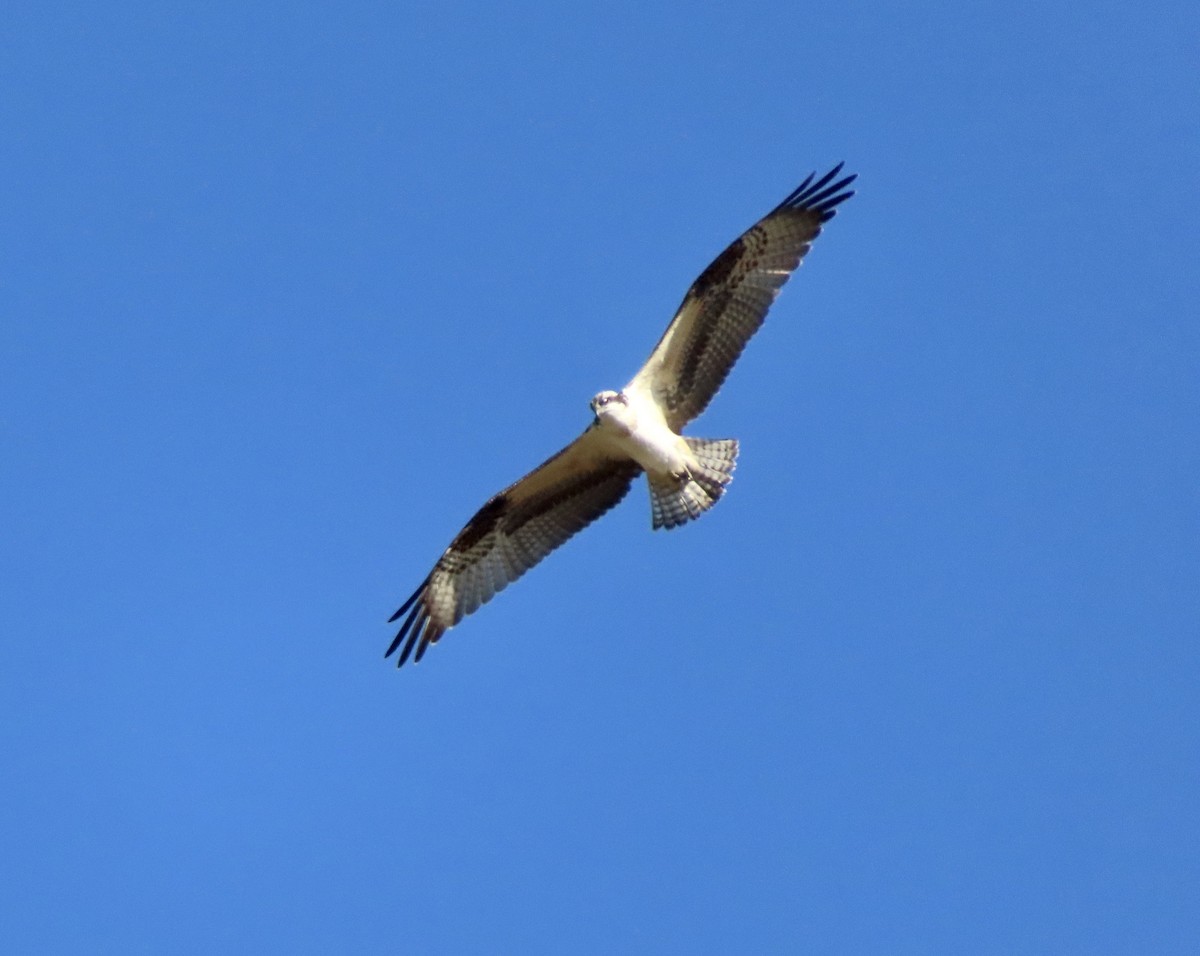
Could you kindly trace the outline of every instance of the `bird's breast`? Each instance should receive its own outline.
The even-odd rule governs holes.
[[[678,473],[687,463],[687,447],[681,438],[664,425],[657,426],[646,423],[613,431],[613,439],[623,452],[635,461],[646,471],[653,474]]]

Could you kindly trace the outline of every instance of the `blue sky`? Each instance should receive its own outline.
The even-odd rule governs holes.
[[[14,952],[1189,953],[1200,930],[1200,597],[1199,115],[1196,4],[756,4],[236,4],[199,4],[17,4],[0,32],[0,623],[7,657],[0,675],[0,933]],[[581,431],[593,393],[629,380],[701,267],[809,173],[844,159],[861,179],[693,434],[741,439],[738,479],[716,510],[682,531],[652,534],[645,487],[402,672],[381,658],[394,631],[384,623],[479,504]]]

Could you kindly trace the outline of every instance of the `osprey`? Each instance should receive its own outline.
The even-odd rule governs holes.
[[[845,188],[857,177],[839,178],[842,163],[815,181],[812,174],[776,207],[721,253],[692,285],[645,365],[621,391],[602,391],[591,400],[593,421],[578,438],[529,474],[491,498],[460,531],[420,586],[388,621],[407,615],[384,657],[403,647],[396,664],[420,661],[429,645],[622,499],[639,473],[645,472],[649,485],[653,529],[674,528],[700,516],[720,499],[731,480],[739,448],[736,439],[709,440],[680,435],[681,429],[707,407],[780,291],[838,205],[854,194]]]

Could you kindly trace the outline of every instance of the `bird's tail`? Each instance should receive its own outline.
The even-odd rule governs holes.
[[[683,436],[697,462],[681,480],[666,476],[657,477],[648,475],[651,498],[653,527],[670,529],[698,517],[714,505],[731,481],[738,453],[737,439],[708,440]]]

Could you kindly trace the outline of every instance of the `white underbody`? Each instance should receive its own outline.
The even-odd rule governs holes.
[[[613,401],[595,409],[600,431],[611,444],[622,453],[635,461],[650,475],[680,477],[689,473],[696,464],[696,460],[684,439],[669,428],[657,402],[637,391],[631,389],[623,393],[625,401]]]

